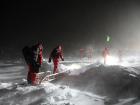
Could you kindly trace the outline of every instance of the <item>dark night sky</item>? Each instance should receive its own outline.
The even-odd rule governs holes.
[[[1,49],[17,49],[15,50],[18,54],[24,45],[33,45],[36,41],[41,40],[43,41],[45,49],[49,52],[52,48],[59,44],[63,45],[65,53],[68,54],[77,49],[88,46],[91,46],[96,48],[105,46],[105,36],[110,35],[112,39],[111,42],[111,46],[115,48],[119,47],[123,47],[140,48],[137,44],[140,44],[140,4],[139,0],[92,0],[92,2],[84,1],[86,2],[78,1],[67,0],[63,1],[59,0],[55,1],[50,0],[48,1],[38,1],[32,0],[32,2],[26,1],[10,1],[5,0],[7,1],[3,1],[3,7],[1,11],[2,19],[1,18],[2,28],[0,42]]]

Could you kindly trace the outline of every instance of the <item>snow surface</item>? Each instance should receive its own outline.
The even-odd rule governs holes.
[[[27,72],[28,70],[25,64],[21,63],[8,64],[1,62],[0,69],[0,105],[140,105],[140,68],[137,62],[137,66],[135,65],[131,66],[113,65],[104,65],[99,62],[85,62],[87,61],[82,62],[77,60],[78,61],[69,61],[61,62],[59,71],[68,70],[70,71],[64,75],[63,78],[61,77],[57,80],[50,83],[48,82],[44,82],[40,85],[36,86],[27,85],[25,80],[23,79],[26,79]],[[42,71],[51,70],[52,70],[52,64],[49,64],[45,62],[45,63],[42,68]],[[129,62],[126,63],[129,64]]]

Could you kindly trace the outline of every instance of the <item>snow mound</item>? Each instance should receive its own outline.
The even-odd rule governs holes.
[[[80,70],[78,69],[74,71],[71,72],[70,75],[66,75],[63,80],[60,80],[56,81],[56,84],[63,85],[67,85],[71,87],[79,90],[84,91],[90,92],[94,94],[95,93],[100,95],[104,95],[110,97],[116,97],[121,98],[134,96],[139,97],[140,91],[139,92],[140,84],[140,76],[136,69],[130,67],[114,66],[107,66],[101,65],[97,66],[89,65],[89,66],[81,68]],[[73,74],[77,74],[78,75],[73,75]]]
[[[94,95],[94,96],[91,95],[77,90],[71,89],[67,86],[54,85],[54,84],[47,82],[43,82],[41,85],[37,86],[32,86],[25,84],[26,85],[21,85],[17,84],[16,88],[15,85],[11,85],[10,83],[4,84],[6,83],[1,83],[0,88],[1,86],[0,95],[1,93],[0,102],[3,105],[86,105],[93,105],[90,103],[94,103],[97,105],[103,105],[103,99],[99,96]],[[10,88],[9,90],[9,86],[14,88]],[[5,91],[4,93],[1,91]],[[80,101],[81,99],[82,103]]]

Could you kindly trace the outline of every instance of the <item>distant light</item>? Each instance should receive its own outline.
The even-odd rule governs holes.
[[[43,59],[44,62],[48,60],[44,58]]]
[[[106,40],[106,42],[110,42],[111,38],[109,35],[107,35]]]
[[[117,65],[118,63],[118,58],[117,58],[113,56],[107,55],[107,60],[106,64],[109,65]]]

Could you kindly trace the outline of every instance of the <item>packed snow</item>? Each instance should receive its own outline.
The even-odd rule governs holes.
[[[59,71],[64,71],[64,70],[68,71],[63,76],[63,78],[61,77],[54,81],[50,82],[45,81],[39,85],[33,86],[27,84],[26,81],[26,77],[28,69],[26,65],[27,64],[21,63],[23,62],[13,63],[5,63],[1,62],[0,65],[0,105],[140,105],[140,98],[139,100],[140,94],[140,68],[138,62],[131,62],[131,63],[128,61],[126,66],[126,61],[119,64],[117,60],[116,60],[111,64],[103,65],[102,62],[92,62],[77,60],[78,61],[68,60],[64,60],[66,61],[60,63]],[[52,71],[53,67],[52,63],[47,63],[44,59],[44,65],[43,63],[42,71],[44,71],[48,70]],[[114,59],[113,57],[109,59]]]

